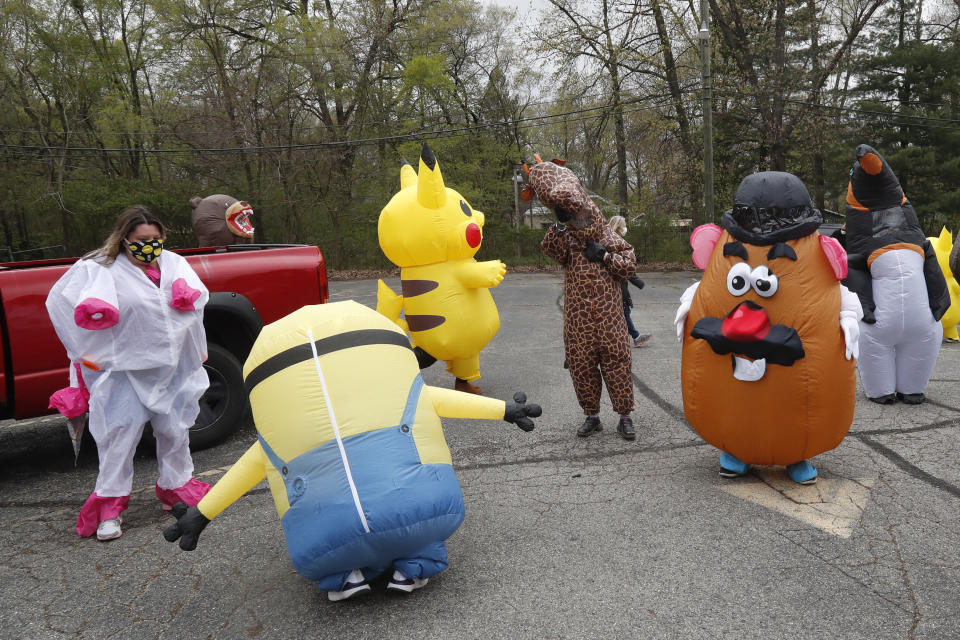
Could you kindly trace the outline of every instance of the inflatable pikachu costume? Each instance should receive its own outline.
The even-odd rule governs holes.
[[[448,566],[444,542],[464,519],[464,503],[439,418],[504,419],[529,432],[541,410],[518,392],[511,403],[424,385],[409,340],[393,322],[353,300],[305,307],[263,328],[243,368],[259,438],[196,507],[176,506],[178,521],[163,533],[169,542],[180,538],[181,549],[194,550],[199,533],[216,516],[266,477],[282,524],[292,564],[298,573],[314,581],[335,601],[369,589],[366,582],[392,566],[396,570],[390,588],[408,592]]]
[[[473,209],[458,192],[445,186],[438,163],[430,147],[424,143],[421,153],[419,175],[405,161],[401,169],[401,189],[381,212],[378,225],[379,244],[387,258],[401,269],[402,297],[395,295],[383,281],[378,282],[378,311],[408,331],[422,368],[438,360],[445,361],[449,372],[457,379],[455,389],[478,393],[482,390],[469,383],[480,378],[479,354],[500,328],[500,319],[489,289],[502,281],[507,268],[498,260],[478,262],[473,258],[482,242],[483,213]]]
[[[944,227],[938,237],[927,237],[936,254],[937,260],[945,278],[950,297],[951,304],[941,319],[944,339],[954,343],[960,341],[957,326],[960,321],[960,288],[950,264],[951,252],[953,248],[953,241],[952,234]]]

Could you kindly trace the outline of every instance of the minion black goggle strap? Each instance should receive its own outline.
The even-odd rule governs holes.
[[[365,329],[342,333],[317,340],[313,343],[318,357],[333,352],[354,347],[370,345],[393,345],[402,347],[412,351],[408,338],[404,334],[386,329]],[[314,351],[309,342],[292,347],[269,358],[253,369],[245,378],[245,385],[248,393],[252,392],[253,388],[271,376],[299,363],[313,359]]]

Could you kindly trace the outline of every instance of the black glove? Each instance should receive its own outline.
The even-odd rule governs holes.
[[[522,392],[517,392],[513,398],[514,402],[507,402],[504,417],[505,421],[515,424],[523,431],[528,432],[534,430],[534,424],[530,417],[539,417],[543,411],[538,404],[526,404],[527,396]]]
[[[631,283],[639,289],[643,289],[645,285],[644,281],[638,277],[634,275],[629,278],[629,282]]]
[[[188,507],[184,502],[177,502],[171,510],[178,521],[166,528],[163,533],[165,539],[170,543],[180,539],[179,545],[182,550],[191,551],[196,548],[199,535],[205,527],[209,524],[210,520],[202,514],[196,506]]]
[[[588,261],[594,262],[598,262],[603,260],[606,253],[607,253],[606,249],[603,245],[596,242],[591,239],[587,241],[587,244],[584,250],[584,254]]]

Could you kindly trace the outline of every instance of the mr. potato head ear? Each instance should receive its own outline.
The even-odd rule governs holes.
[[[705,269],[713,252],[714,248],[723,232],[722,228],[715,224],[705,224],[695,228],[690,237],[690,243],[693,250],[693,261],[696,266],[701,269]]]
[[[821,247],[831,266],[837,279],[842,280],[848,276],[848,264],[846,251],[835,238],[820,235],[819,239]]]

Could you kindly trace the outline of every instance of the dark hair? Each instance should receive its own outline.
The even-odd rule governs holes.
[[[115,222],[112,232],[101,247],[84,255],[82,259],[95,259],[103,264],[111,264],[124,249],[126,238],[137,226],[144,224],[155,226],[159,231],[162,239],[166,237],[166,229],[162,221],[156,216],[144,205],[133,205],[122,212]]]

